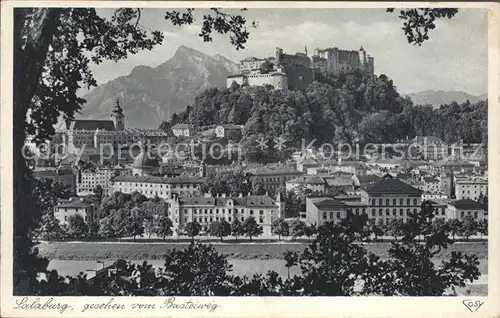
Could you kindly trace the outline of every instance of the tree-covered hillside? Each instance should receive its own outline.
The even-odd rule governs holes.
[[[434,109],[430,106],[415,106],[409,98],[400,96],[392,80],[385,75],[366,78],[359,73],[355,72],[345,75],[335,76],[331,74],[318,75],[315,81],[304,91],[284,91],[274,90],[270,87],[241,88],[235,84],[229,89],[208,89],[196,98],[194,104],[189,106],[183,113],[174,115],[171,122],[162,123],[162,127],[167,128],[174,124],[182,122],[190,122],[197,127],[216,124],[244,124],[243,144],[248,144],[262,138],[269,140],[279,137],[285,138],[287,147],[298,147],[304,138],[307,143],[315,139],[320,143],[328,142],[337,145],[342,142],[352,143],[358,140],[361,144],[372,143],[393,142],[407,137],[411,138],[417,135],[434,135],[450,143],[462,140],[466,143],[479,143],[486,140],[487,128],[487,102],[443,105],[440,109]]]

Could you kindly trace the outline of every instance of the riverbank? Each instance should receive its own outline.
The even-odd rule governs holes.
[[[185,249],[190,243],[158,242],[152,243],[140,242],[41,242],[38,246],[40,256],[46,257],[50,260],[88,260],[105,259],[152,260],[163,259],[168,250],[174,249]],[[229,259],[258,259],[262,260],[275,259],[282,259],[284,251],[291,251],[302,252],[309,244],[302,242],[286,242],[264,243],[251,242],[233,243],[213,243],[212,244],[218,252],[225,254]],[[435,257],[438,259],[447,259],[452,252],[457,251],[464,253],[477,255],[480,260],[488,259],[488,242],[460,242],[451,245],[449,248],[442,251]],[[384,242],[376,242],[374,243],[365,243],[366,250],[386,259],[391,244]]]

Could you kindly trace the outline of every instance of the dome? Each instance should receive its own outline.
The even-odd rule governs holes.
[[[140,168],[149,167],[154,168],[159,167],[159,165],[157,157],[150,153],[146,152],[141,152],[139,156],[134,159],[133,168]]]

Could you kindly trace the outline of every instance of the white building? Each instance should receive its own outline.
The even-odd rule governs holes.
[[[440,181],[441,180],[431,177],[424,177],[422,178],[423,186],[422,191],[430,193],[437,193],[441,192]]]
[[[468,199],[461,199],[463,200],[458,200],[448,203],[447,212],[447,219],[458,219],[463,220],[467,216],[471,216],[477,220],[487,218],[487,213],[484,207],[479,203],[475,201]]]
[[[55,206],[54,211],[54,217],[59,220],[60,224],[68,224],[69,217],[76,215],[80,215],[84,221],[88,224],[93,223],[98,223],[100,218],[99,210],[94,208],[91,204],[88,203],[82,198],[75,197],[68,200],[62,200]]]
[[[274,220],[278,218],[284,217],[284,205],[279,194],[275,200],[267,195],[253,195],[243,196],[243,195],[227,197],[225,194],[218,195],[214,197],[209,194],[199,196],[185,197],[178,198],[176,195],[171,201],[171,208],[169,214],[175,226],[180,228],[184,227],[186,223],[195,221],[206,227],[210,226],[212,222],[224,219],[230,224],[236,219],[243,223],[245,219],[251,216],[255,219],[258,225],[262,226],[264,235],[271,235],[271,225]]]
[[[422,191],[398,179],[386,175],[383,179],[370,185],[364,190],[361,191],[361,201],[367,204],[368,208],[368,217],[377,224],[380,219],[387,224],[391,218],[399,218],[406,222],[409,213],[412,212],[414,213],[420,210],[422,201]]]
[[[319,197],[315,198],[306,198],[306,213],[305,222],[309,224],[313,224],[320,225],[326,222],[332,222],[337,223],[346,217],[347,210],[349,206],[342,202],[333,198],[325,197]]]
[[[112,184],[110,179],[116,176],[128,176],[132,175],[132,170],[128,167],[119,164],[112,167],[98,167],[94,170],[78,171],[76,179],[77,179],[76,187],[77,189],[77,193],[88,193],[93,192],[98,184],[102,187],[104,195],[108,195],[112,189]]]
[[[192,196],[199,195],[200,188],[203,181],[197,177],[184,176],[176,177],[139,176],[119,176],[111,179],[113,192],[121,192],[130,194],[137,191],[147,197],[153,197],[157,196],[164,199],[170,199],[173,194],[184,196]]]
[[[486,179],[472,178],[470,179],[463,179],[455,181],[455,196],[457,200],[470,199],[476,201],[478,200],[480,195],[487,196],[488,194],[488,182]]]
[[[286,191],[304,192],[307,189],[313,192],[317,192],[324,193],[325,189],[326,182],[322,177],[314,176],[302,176],[286,181]]]

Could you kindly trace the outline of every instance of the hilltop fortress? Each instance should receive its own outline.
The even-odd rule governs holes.
[[[234,83],[243,86],[271,86],[275,89],[304,89],[314,81],[315,73],[322,72],[329,72],[336,75],[349,72],[355,70],[359,70],[363,72],[368,76],[374,76],[374,58],[367,54],[363,47],[358,50],[341,50],[336,47],[323,49],[316,48],[310,58],[306,46],[304,54],[299,52],[293,55],[284,53],[282,48],[277,47],[275,56],[266,58],[262,58],[250,57],[240,61],[240,73],[235,75],[231,75],[227,77],[226,84],[228,88]]]

